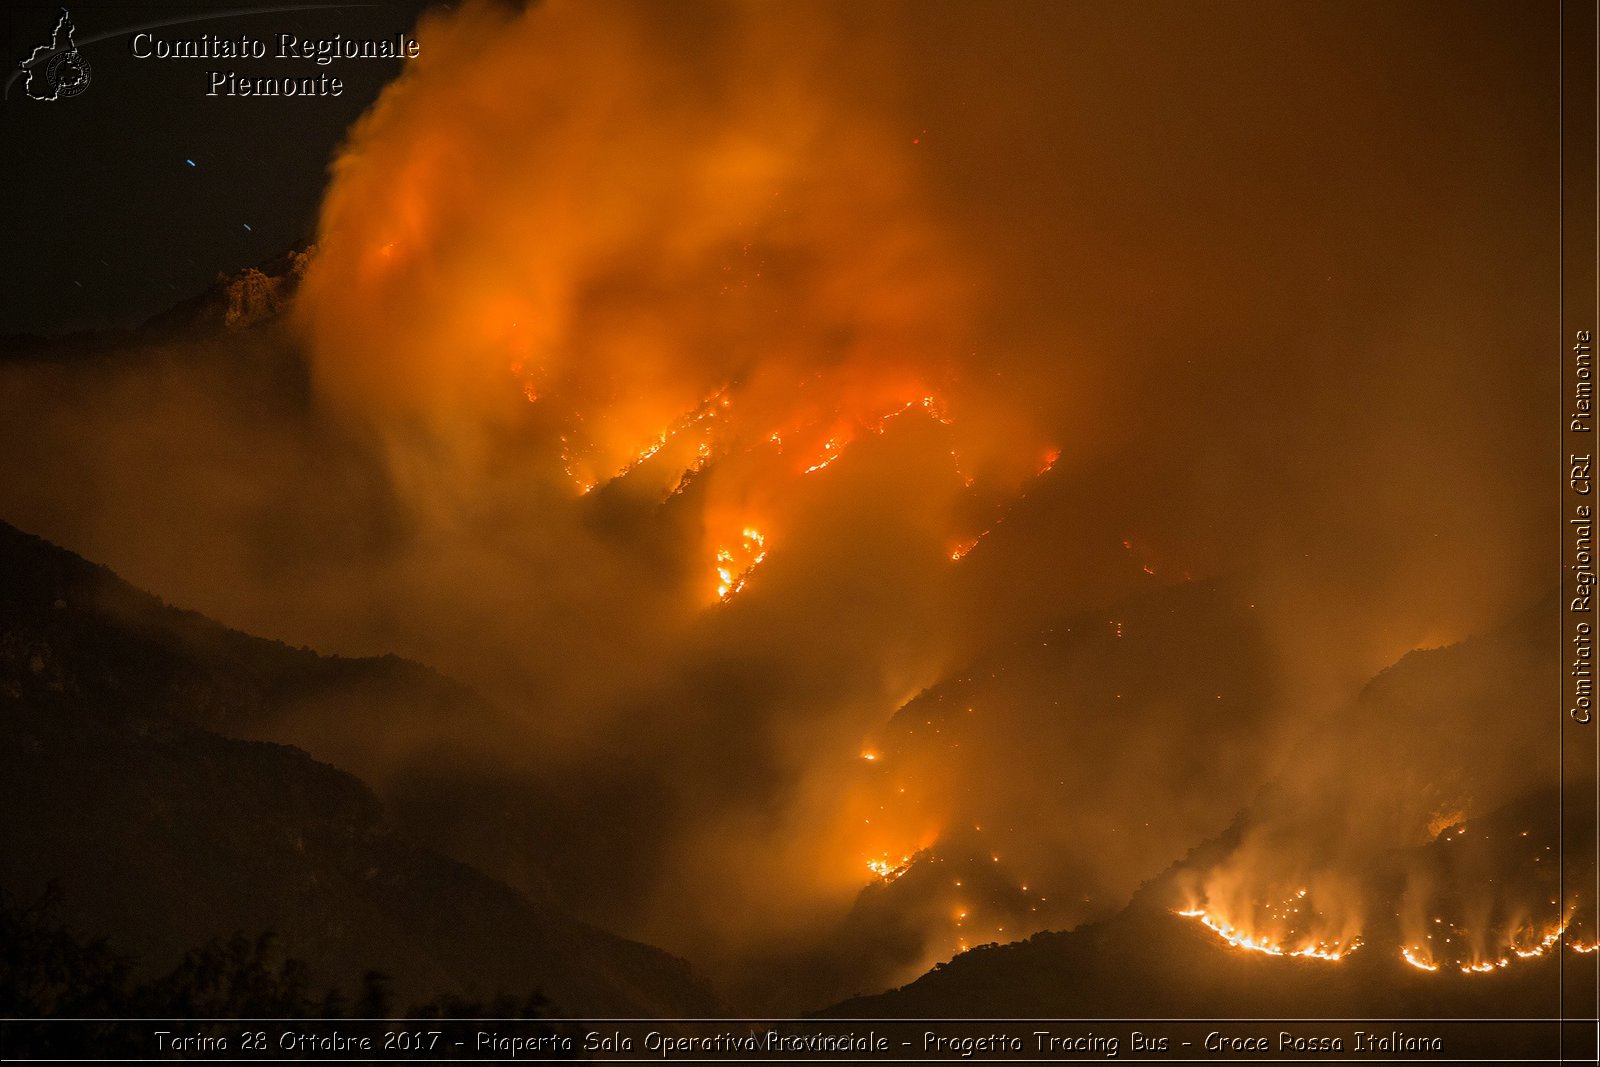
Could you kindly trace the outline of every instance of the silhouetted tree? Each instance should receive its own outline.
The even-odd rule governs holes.
[[[379,971],[369,970],[363,976],[361,991],[353,1010],[353,1017],[357,1018],[380,1019],[389,1018],[392,995],[392,980],[390,976]]]
[[[100,1019],[109,1021],[69,1029],[4,1022],[6,1055],[20,1058],[82,1055],[89,1049],[98,1057],[137,1057],[149,1054],[150,1025],[125,1025],[117,1019],[191,1019],[337,1018],[391,1019],[394,980],[378,970],[367,971],[354,1002],[336,987],[314,996],[311,970],[303,960],[283,956],[272,933],[215,940],[187,952],[170,973],[142,982],[134,981],[135,960],[111,949],[103,939],[84,943],[67,931],[57,917],[62,893],[52,884],[38,899],[26,904],[0,889],[0,1017],[7,1019]],[[480,1018],[551,1019],[553,1006],[537,991],[524,996],[502,994],[480,1001],[447,992],[412,1006],[402,1017],[421,1019]],[[230,1034],[235,1027],[225,1023],[186,1026],[186,1033]]]
[[[59,886],[52,882],[37,900],[23,905],[13,894],[0,889],[0,1015],[15,1017],[42,1017],[61,1015],[91,1017],[107,1015],[118,1005],[126,1003],[133,960],[111,950],[102,938],[83,945],[61,927],[56,916],[62,895]]]

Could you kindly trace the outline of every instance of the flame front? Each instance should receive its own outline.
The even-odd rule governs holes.
[[[867,867],[877,879],[885,883],[892,883],[905,874],[913,864],[913,856],[902,856],[898,862],[891,862],[886,854],[882,858],[867,861]]]
[[[1265,923],[1254,932],[1242,928],[1212,912],[1207,906],[1193,906],[1174,912],[1182,917],[1195,918],[1232,947],[1277,956],[1337,961],[1359,948],[1362,943],[1360,936],[1321,938],[1301,931],[1302,921],[1313,917],[1307,897],[1309,889],[1301,888],[1285,900],[1260,909]]]
[[[1335,961],[1347,956],[1364,943],[1359,935],[1343,942],[1309,942],[1267,933],[1249,933],[1210,913],[1204,907],[1190,907],[1173,911],[1180,917],[1197,919],[1231,947],[1277,956],[1298,957]],[[1503,946],[1503,952],[1486,956],[1478,952],[1450,963],[1463,975],[1490,974],[1509,967],[1518,959],[1527,960],[1544,957],[1562,942],[1568,924],[1564,922],[1546,932],[1531,944],[1514,937]],[[1411,967],[1430,973],[1438,973],[1444,965],[1428,946],[1410,945],[1398,949],[1398,956]],[[1467,944],[1470,936],[1441,919],[1435,920],[1447,933],[1437,935],[1441,944]],[[1600,950],[1600,944],[1568,941],[1566,946],[1576,954],[1590,954]]]
[[[720,600],[727,601],[744,589],[753,571],[767,558],[766,537],[755,528],[746,526],[743,530],[737,546],[720,548],[716,552],[716,593]]]
[[[1415,946],[1401,950],[1402,958],[1413,967],[1428,972],[1436,972],[1440,969],[1438,965],[1429,961],[1421,954],[1423,950],[1419,946]]]

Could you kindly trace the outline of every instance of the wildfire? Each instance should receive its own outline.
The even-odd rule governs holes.
[[[1506,934],[1500,944],[1501,955],[1490,957],[1485,952],[1493,952],[1494,948],[1474,953],[1470,958],[1447,961],[1459,968],[1462,974],[1487,974],[1508,966],[1517,959],[1527,960],[1544,957],[1561,943],[1572,922],[1576,909],[1573,908],[1558,922],[1546,929],[1542,935],[1538,935],[1531,923],[1525,922],[1520,928]],[[1457,937],[1465,937],[1465,932],[1450,924],[1447,928]],[[1534,936],[1538,936],[1537,942],[1529,944]],[[1455,938],[1447,936],[1446,941],[1454,942]],[[1443,919],[1435,919],[1435,923],[1444,923]]]
[[[1521,949],[1514,943],[1510,946],[1516,956],[1526,959],[1539,957],[1543,955],[1560,940],[1566,928],[1566,923],[1564,922],[1544,936],[1542,940],[1534,947],[1530,949]]]
[[[1225,941],[1229,946],[1281,957],[1297,957],[1336,962],[1359,948],[1362,942],[1358,937],[1346,943],[1331,945],[1324,941],[1309,942],[1292,949],[1266,935],[1253,936],[1212,915],[1203,908],[1191,908],[1175,912],[1180,916],[1195,918]]]
[[[1466,958],[1440,958],[1431,947],[1419,943],[1398,948],[1398,955],[1410,967],[1433,974],[1447,967],[1466,975],[1491,974],[1511,966],[1516,959],[1532,959],[1544,956],[1561,943],[1572,919],[1570,911],[1566,918],[1540,935],[1539,940],[1528,947],[1522,947],[1532,935],[1532,927],[1528,925],[1507,937],[1503,955],[1473,954]],[[1360,937],[1335,943],[1298,937],[1292,933],[1281,936],[1248,932],[1213,914],[1203,906],[1191,906],[1174,912],[1177,916],[1196,919],[1233,947],[1278,956],[1338,960],[1363,944]],[[1267,906],[1265,914],[1286,923],[1303,909],[1297,905],[1309,892],[1301,888],[1280,906]],[[1455,936],[1442,936],[1444,942],[1456,942],[1467,935],[1441,917],[1434,921]],[[1567,942],[1573,951],[1586,955],[1600,950],[1600,944]]]
[[[573,440],[575,436],[591,438],[592,434],[579,432],[586,421],[581,411],[570,412],[571,424],[561,438],[563,463],[568,475],[584,495],[633,474],[660,456],[662,465],[672,474],[668,496],[681,492],[692,478],[712,460],[715,450],[717,419],[726,420],[732,401],[725,383],[704,396],[699,402],[652,434],[630,452],[614,453],[609,467],[605,460],[587,459],[580,465],[591,469],[581,473]],[[605,452],[596,441],[590,440],[581,450],[586,457],[597,451]],[[531,401],[537,399],[537,392],[530,381],[525,390]],[[595,467],[611,470],[609,474],[595,474]]]
[[[832,438],[824,443],[822,457],[810,466],[806,467],[803,473],[808,474],[818,472],[825,469],[837,460],[843,453],[844,445],[836,438]]]
[[[958,542],[950,551],[950,560],[959,561],[978,545],[984,535],[978,536]]]
[[[947,415],[945,404],[934,394],[924,394],[905,401],[886,410],[879,408],[876,415],[869,415],[852,420],[836,419],[829,435],[823,442],[819,453],[800,471],[804,475],[820,472],[835,463],[844,453],[861,430],[877,436],[886,433],[890,422],[899,416],[919,410],[941,426],[953,426],[954,420]],[[784,438],[803,434],[805,427],[795,427],[788,431],[775,431],[768,435],[768,440],[782,450]],[[963,485],[970,486],[972,481],[963,476]]]
[[[803,477],[821,472],[838,462],[862,435],[883,435],[900,416],[921,416],[944,428],[955,424],[942,397],[921,387],[876,389],[861,397],[833,397],[834,403],[819,407],[801,405],[799,413],[778,424],[749,425],[763,407],[734,403],[740,382],[725,381],[642,439],[631,451],[618,452],[606,443],[610,421],[605,410],[589,420],[578,410],[569,410],[560,437],[560,456],[564,472],[581,497],[636,475],[653,483],[665,501],[684,492],[703,470],[726,461],[741,472],[762,468],[779,477]],[[767,555],[766,535],[750,525],[731,543],[726,539],[714,548],[716,600],[728,601],[745,587],[752,571]],[[947,553],[952,561],[962,560],[990,531],[986,529],[951,543]],[[976,480],[962,469],[961,454],[952,439],[949,445],[953,476],[964,490],[971,489]],[[530,401],[543,396],[540,386],[519,362],[512,367]],[[805,459],[773,469],[762,456],[798,450]],[[1060,448],[1051,448],[1033,474],[1035,478],[1049,471],[1060,454]],[[802,381],[795,392],[805,394],[809,383]],[[993,521],[1004,521],[1003,510]]]
[[[1275,903],[1260,901],[1248,906],[1255,917],[1250,928],[1239,925],[1217,912],[1215,903],[1209,900],[1188,906],[1176,913],[1181,916],[1196,919],[1232,947],[1277,956],[1337,961],[1360,947],[1362,941],[1353,929],[1344,929],[1335,937],[1319,936],[1316,929],[1319,924],[1324,935],[1329,932],[1326,922],[1313,904],[1308,887],[1300,886]]]
[[[913,856],[902,856],[898,862],[891,862],[886,853],[881,859],[869,860],[867,864],[868,869],[880,880],[885,883],[891,883],[903,876],[913,864]]]
[[[1508,959],[1502,957],[1496,962],[1483,962],[1472,964],[1463,964],[1460,969],[1463,974],[1484,973],[1491,973],[1498,967],[1506,967],[1509,963]]]
[[[712,457],[711,445],[703,441],[697,448],[694,460],[686,466],[680,474],[670,490],[669,495],[676,495],[684,491],[696,475],[703,470]]]
[[[510,364],[511,373],[529,402],[538,401],[559,420],[559,456],[566,476],[581,498],[627,478],[666,501],[680,495],[714,465],[745,485],[753,475],[761,482],[766,511],[783,506],[783,481],[817,474],[836,464],[862,437],[886,434],[897,418],[925,418],[940,428],[957,425],[944,398],[918,379],[840,383],[818,374],[790,384],[784,406],[775,411],[762,390],[771,388],[729,377],[680,408],[649,414],[647,408],[620,408],[614,399],[558,412],[569,397],[556,383],[544,381],[520,356]],[[748,524],[735,537],[718,531],[714,523],[707,547],[714,558],[715,602],[727,602],[747,586],[752,571],[767,557],[766,533]],[[984,530],[966,530],[945,549],[951,562],[960,561],[1007,517],[1002,503]],[[952,433],[941,446],[951,458],[952,488],[959,493],[972,490],[977,480],[965,470],[957,438]],[[1051,471],[1062,450],[1051,446],[1017,490],[1026,495],[1026,482]],[[787,453],[800,459],[773,461]],[[619,447],[619,438],[633,443]]]
[[[755,568],[765,560],[767,553],[765,536],[755,528],[747,526],[742,532],[740,543],[736,548],[718,548],[716,556],[717,596],[721,601],[727,601],[744,589]]]
[[[1428,972],[1436,972],[1440,969],[1437,964],[1429,962],[1419,955],[1420,949],[1408,948],[1401,951],[1401,956],[1407,963],[1416,968]]]

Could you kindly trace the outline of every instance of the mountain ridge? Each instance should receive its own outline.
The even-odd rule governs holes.
[[[329,981],[352,986],[372,966],[393,975],[399,995],[416,1000],[450,991],[479,996],[539,989],[564,1012],[593,1015],[716,1015],[722,1002],[684,962],[647,946],[611,935],[405,838],[365,784],[296,747],[224,734],[243,726],[255,731],[270,723],[286,693],[328,686],[347,671],[388,672],[458,698],[469,690],[399,658],[345,662],[233,631],[128,586],[107,569],[0,522],[0,794],[9,840],[0,863],[0,884],[23,900],[37,896],[53,881],[63,888],[65,917],[83,935],[106,936],[156,969],[205,939],[270,930]]]
[[[950,1014],[1055,1017],[1241,1017],[1553,1015],[1562,989],[1564,949],[1533,951],[1545,929],[1535,924],[1510,945],[1493,939],[1543,914],[1569,910],[1563,929],[1585,947],[1595,941],[1594,900],[1587,895],[1594,868],[1592,798],[1560,794],[1554,759],[1538,760],[1539,742],[1558,740],[1542,712],[1557,705],[1547,665],[1560,603],[1551,593],[1494,627],[1448,646],[1410,652],[1371,678],[1343,712],[1310,731],[1288,754],[1287,769],[1311,768],[1305,778],[1280,773],[1222,830],[1144,883],[1117,914],[1067,930],[1042,932],[1022,941],[975,947],[894,990],[842,1000],[817,1014],[856,1017],[936,1017]],[[1206,875],[1237,861],[1261,886],[1311,884],[1325,870],[1339,870],[1362,887],[1366,916],[1362,945],[1333,962],[1235,947],[1191,913]],[[1467,741],[1496,729],[1504,744],[1473,763]],[[1363,788],[1365,763],[1381,757],[1400,769]],[[1366,816],[1368,806],[1410,831],[1389,838]],[[1451,931],[1457,944],[1424,947],[1415,926],[1428,930]],[[1564,909],[1543,906],[1560,884],[1569,895]],[[1455,716],[1452,732],[1432,729],[1445,711]],[[1421,963],[1408,963],[1401,950],[1410,944]],[[1472,963],[1499,973],[1462,973]]]

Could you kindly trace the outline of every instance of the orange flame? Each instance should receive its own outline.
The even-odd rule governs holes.
[[[958,542],[952,547],[949,558],[953,561],[959,561],[975,548],[987,533],[986,530],[984,534]]]
[[[1407,963],[1416,968],[1428,972],[1436,972],[1440,969],[1437,964],[1429,962],[1420,955],[1421,949],[1407,948],[1401,951],[1401,956]]]
[[[1216,914],[1208,904],[1197,904],[1175,912],[1180,916],[1197,919],[1231,946],[1270,955],[1337,961],[1360,947],[1362,939],[1348,931],[1333,939],[1304,932],[1316,913],[1308,900],[1309,888],[1299,887],[1285,900],[1259,909],[1265,922],[1273,927],[1272,933],[1262,929],[1251,932]]]
[[[1192,908],[1174,912],[1183,917],[1198,918],[1202,924],[1215,933],[1230,946],[1275,956],[1308,958],[1336,962],[1359,948],[1362,943],[1358,936],[1347,943],[1329,945],[1326,941],[1307,942],[1291,948],[1265,935],[1253,936],[1210,914],[1202,908]]]
[[[723,601],[729,600],[745,588],[753,571],[767,558],[766,537],[755,528],[747,526],[742,532],[741,539],[737,547],[726,547],[717,549],[715,573],[717,579],[716,592],[718,598]]]
[[[866,863],[868,868],[882,883],[892,883],[905,874],[914,863],[914,858],[910,856],[902,856],[898,862],[891,862],[886,854],[880,859],[870,860]]]

